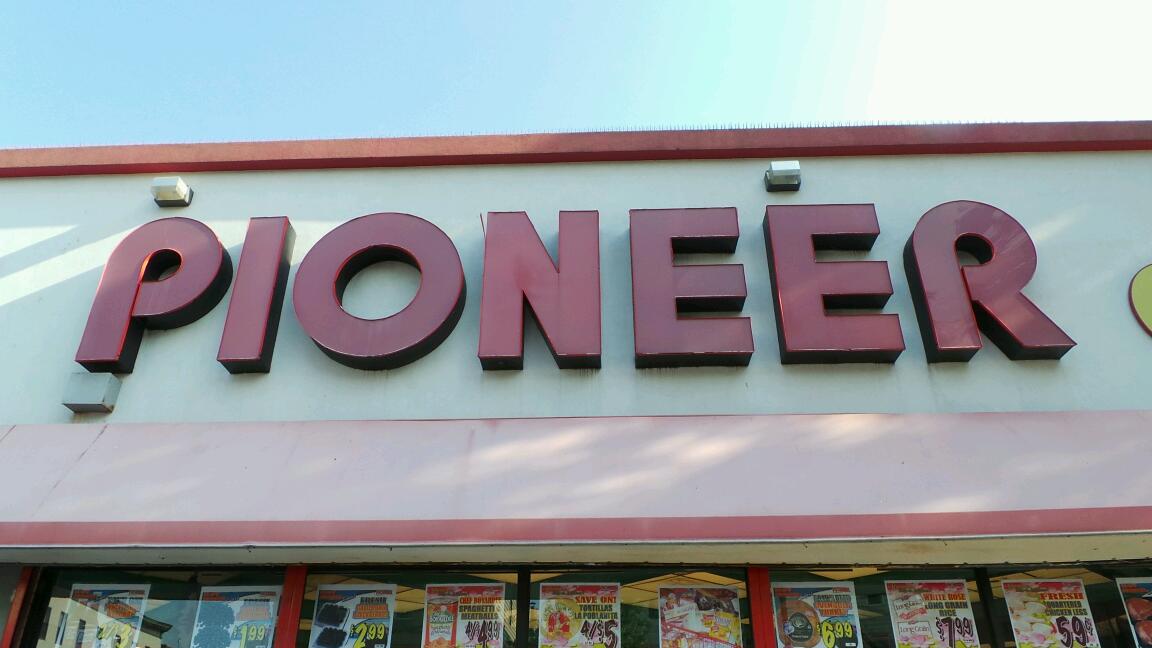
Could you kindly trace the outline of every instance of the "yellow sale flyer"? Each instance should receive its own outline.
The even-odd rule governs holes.
[[[771,588],[774,612],[777,623],[777,636],[779,648],[813,648],[819,645],[825,648],[858,648],[861,644],[859,618],[854,586],[851,582],[799,582],[795,583],[773,583]]]
[[[620,596],[620,585],[616,583],[544,583],[540,585],[539,606],[539,648],[617,648],[620,643],[621,619]]]
[[[138,643],[150,588],[148,584],[76,584],[72,587],[64,622],[60,623],[55,643],[57,647],[66,646],[70,648],[134,648]]]
[[[272,644],[277,609],[281,590],[281,586],[202,586],[192,638],[192,648],[269,648]]]
[[[907,580],[885,581],[885,586],[894,636],[898,648],[974,648],[980,645],[966,582],[962,580],[941,580],[929,581]]]
[[[427,585],[425,592],[425,607],[423,633],[423,648],[499,648],[503,645],[504,631],[504,585],[500,583],[447,584]]]
[[[702,587],[659,587],[660,648],[741,648],[743,643],[738,591],[734,588],[714,586]]]
[[[1009,610],[1011,625],[1018,648],[1100,648],[1100,643],[1083,584],[1080,579],[1036,579],[1032,580],[1006,580],[1002,582],[1005,602]]]
[[[396,586],[388,584],[356,584],[352,585],[322,585],[318,587],[315,611],[308,645],[312,648],[389,648],[392,631],[395,606]]]

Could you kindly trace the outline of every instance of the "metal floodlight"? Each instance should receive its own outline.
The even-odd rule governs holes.
[[[801,184],[800,162],[795,160],[790,161],[771,161],[768,170],[765,174],[765,185],[768,192],[791,191],[799,191]]]
[[[116,376],[110,373],[97,373],[77,372],[70,375],[61,404],[76,413],[108,413],[113,411],[120,390],[121,382]]]
[[[193,195],[193,191],[180,176],[154,177],[151,186],[151,190],[155,203],[161,207],[184,207],[190,205]]]

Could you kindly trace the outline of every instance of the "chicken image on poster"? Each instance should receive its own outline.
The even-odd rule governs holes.
[[[777,641],[780,648],[812,648],[820,644],[825,648],[857,648],[862,645],[858,609],[854,586],[851,582],[822,582],[773,583],[771,587],[774,613],[777,624]]]
[[[1146,577],[1138,578],[1117,578],[1116,582],[1123,600],[1130,628],[1137,648],[1152,648],[1152,578]]]
[[[660,642],[661,648],[741,648],[743,643],[738,591],[734,588],[715,586],[687,587],[660,587],[658,591]]]
[[[1006,580],[1002,582],[1004,597],[1010,616],[1011,626],[1018,648],[1099,648],[1100,644],[1082,580],[1076,579],[1035,579],[1031,580]]]
[[[354,585],[322,585],[318,587],[316,604],[309,641],[309,648],[389,648],[391,639],[395,606],[396,586],[388,584],[358,584]]]
[[[503,645],[504,631],[504,584],[500,583],[440,584],[426,586],[422,648],[499,648]]]
[[[894,580],[885,582],[885,586],[895,641],[898,648],[978,648],[979,644],[973,611],[968,594],[967,583],[962,580]]]
[[[539,648],[617,648],[620,643],[621,622],[620,587],[618,583],[544,583],[540,585],[539,606]]]
[[[76,584],[72,587],[64,621],[60,625],[55,644],[58,648],[65,646],[69,648],[135,648],[138,643],[150,589],[148,584]]]
[[[277,609],[281,590],[281,586],[204,586],[201,591],[192,637],[191,648],[269,648],[272,644]]]

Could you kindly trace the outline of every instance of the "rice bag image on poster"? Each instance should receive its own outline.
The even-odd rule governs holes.
[[[501,648],[504,640],[505,590],[503,583],[472,583],[468,584],[445,584],[427,585],[425,589],[425,606],[422,639],[422,648]]]
[[[192,638],[191,648],[269,648],[272,644],[279,598],[281,593],[281,586],[204,586],[201,591]]]
[[[962,580],[893,580],[884,582],[895,640],[898,648],[978,648],[980,644],[966,582]]]
[[[343,585],[320,585],[317,591],[316,606],[308,645],[312,648],[389,648],[391,639],[397,587],[391,584],[363,584]]]
[[[620,584],[616,583],[542,583],[540,587],[538,616],[539,622],[539,648],[617,648],[621,640]]]
[[[1126,613],[1135,644],[1139,648],[1152,648],[1152,578],[1146,577],[1136,578],[1117,578],[1116,582],[1125,606]]]
[[[60,623],[55,643],[56,648],[134,648],[138,646],[150,589],[149,584],[76,584],[72,586],[64,620]]]
[[[819,645],[825,648],[858,648],[862,645],[858,609],[854,586],[851,582],[828,582],[773,583],[771,587],[774,613],[777,625],[777,641],[780,648],[812,648]]]
[[[1099,648],[1100,644],[1094,621],[1089,606],[1083,582],[1078,579],[1031,579],[1002,581],[1005,602],[1009,612],[1012,630],[1018,648]]]
[[[686,586],[682,587],[659,587],[658,593],[660,648],[742,648],[742,631],[738,590],[730,587],[714,586],[699,587]]]

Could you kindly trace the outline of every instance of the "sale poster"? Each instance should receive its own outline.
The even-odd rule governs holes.
[[[201,591],[192,638],[192,648],[269,648],[272,644],[277,609],[281,590],[281,586],[204,586]]]
[[[851,582],[827,582],[773,583],[772,588],[773,605],[778,628],[778,645],[782,648],[811,648],[820,644],[825,648],[859,648],[861,644],[859,616],[854,586]]]
[[[1006,580],[1002,582],[1005,601],[1010,614],[1011,625],[1018,648],[1099,648],[1100,644],[1095,625],[1089,606],[1083,582],[1078,579],[1036,579],[1032,580]]]
[[[314,648],[389,648],[391,639],[397,586],[389,584],[358,584],[354,585],[322,585],[318,587],[316,605],[308,646]]]
[[[742,631],[738,591],[734,588],[716,586],[696,587],[659,587],[658,594],[661,648],[742,648]]]
[[[439,584],[426,586],[426,591],[423,632],[423,648],[498,648],[502,646],[504,634],[504,583],[483,583],[479,584]]]
[[[1152,578],[1143,577],[1139,578],[1116,578],[1117,585],[1124,603],[1129,624],[1137,648],[1152,648]]]
[[[898,648],[978,648],[979,642],[972,608],[966,582],[962,580],[939,580],[929,581],[907,580],[885,581],[885,586],[895,641]]]
[[[621,622],[620,587],[619,583],[541,583],[539,598],[539,648],[617,648],[620,643]]]
[[[65,621],[61,623],[55,645],[79,648],[134,648],[138,643],[150,589],[149,584],[74,584],[71,590]]]

